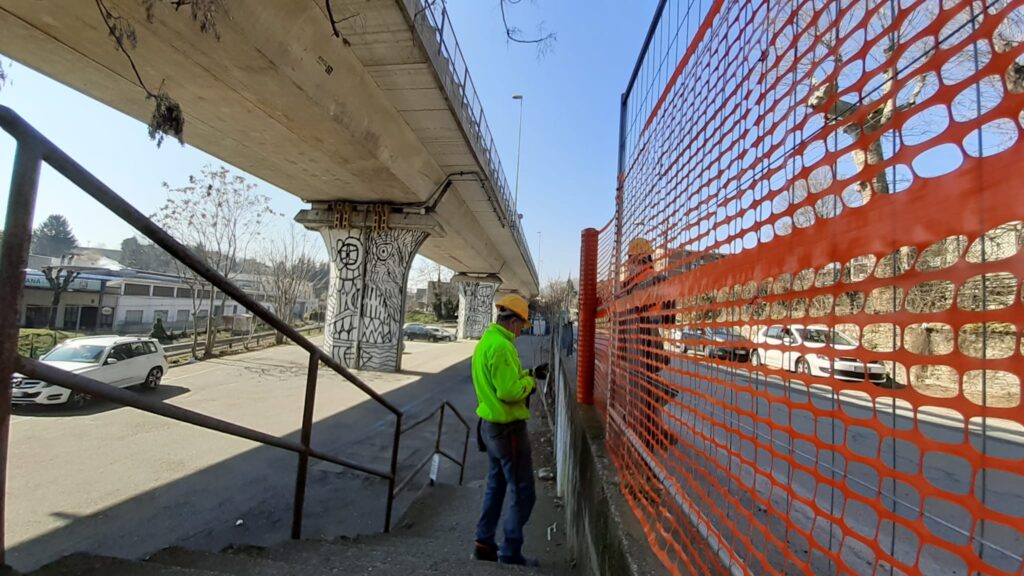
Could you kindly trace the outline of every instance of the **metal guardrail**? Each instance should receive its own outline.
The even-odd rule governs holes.
[[[403,412],[289,325],[256,301],[140,212],[9,108],[0,105],[0,127],[17,140],[3,240],[0,246],[0,294],[7,294],[0,308],[0,566],[6,563],[6,486],[11,409],[11,387],[7,384],[17,371],[72,390],[197,426],[294,452],[299,455],[293,505],[292,538],[300,538],[309,458],[316,458],[388,480],[388,497],[385,511],[384,532],[390,531]],[[20,308],[23,298],[24,278],[31,239],[31,228],[43,161],[101,204],[207,281],[250,311],[259,319],[308,352],[309,358],[300,442],[296,443],[129,392],[19,356],[17,350]],[[395,418],[390,466],[386,472],[315,451],[310,446],[318,367],[322,362],[393,414]]]
[[[446,3],[435,0],[403,0],[406,9],[439,78],[476,156],[496,196],[493,200],[506,224],[512,230],[532,276],[539,280],[519,218],[514,196],[506,178],[494,139],[491,133],[481,102],[447,13]]]
[[[245,344],[248,342],[254,342],[257,347],[263,339],[276,337],[277,331],[266,331],[250,335],[235,336],[228,338],[218,338],[214,349],[226,348],[231,349],[237,344]],[[190,341],[179,344],[162,345],[165,357],[175,357],[189,354],[192,350],[192,344]],[[298,333],[311,333],[323,330],[323,324],[301,327],[296,329]],[[202,344],[202,340],[200,340],[200,347]]]

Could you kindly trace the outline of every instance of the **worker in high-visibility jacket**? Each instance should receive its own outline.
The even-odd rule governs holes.
[[[530,442],[527,429],[529,410],[527,402],[536,387],[535,378],[546,379],[548,371],[546,362],[530,370],[523,370],[514,341],[521,332],[530,326],[528,304],[524,298],[513,294],[497,302],[498,318],[484,332],[472,356],[472,377],[479,405],[476,412],[480,419],[477,430],[478,442],[488,455],[489,469],[482,513],[477,525],[473,558],[510,564],[538,566],[536,561],[522,556],[523,528],[528,521],[536,499]],[[504,540],[499,550],[495,538],[507,489],[511,491],[511,502],[504,523]]]

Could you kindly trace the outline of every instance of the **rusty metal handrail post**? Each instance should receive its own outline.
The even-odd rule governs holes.
[[[25,275],[31,239],[31,229],[42,163],[42,152],[32,143],[26,143],[18,140],[11,180],[2,251],[0,255],[0,291],[14,301],[0,308],[0,566],[6,565],[6,495],[8,454],[11,412],[11,379],[16,370],[19,323]]]
[[[468,451],[468,447],[470,438],[470,429],[467,427],[465,431],[464,444],[462,454],[459,478],[459,485],[462,486],[464,482],[465,468],[466,460]]]
[[[311,445],[311,438],[316,392],[319,363],[319,354],[311,353],[308,366],[300,441],[305,451],[299,454],[296,478],[296,483],[293,504],[293,516],[291,534],[292,539],[297,540],[301,538],[302,527],[309,461],[309,452]]]
[[[579,318],[578,322],[579,336],[577,352],[577,402],[586,405],[593,404],[595,346],[596,312],[597,296],[596,292],[598,249],[598,231],[592,227],[582,231],[581,245],[580,289],[579,302]]]
[[[388,490],[385,517],[385,522],[384,533],[390,532],[395,494],[395,487],[398,471],[398,456],[400,444],[402,413],[396,414],[390,469],[390,476],[388,480]]]
[[[434,452],[437,453],[441,451],[441,445],[445,415],[446,407],[446,403],[443,403],[440,408],[440,415],[438,421]]]

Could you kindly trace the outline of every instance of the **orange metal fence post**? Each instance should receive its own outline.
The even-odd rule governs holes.
[[[598,251],[598,230],[591,228],[583,230],[581,237],[580,295],[579,300],[579,324],[577,402],[581,404],[593,404],[594,371],[595,321],[597,298],[596,290]]]

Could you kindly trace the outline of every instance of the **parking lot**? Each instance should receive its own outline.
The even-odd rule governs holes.
[[[8,560],[19,570],[29,570],[49,560],[80,550],[134,557],[174,543],[213,550],[231,543],[265,544],[287,538],[290,527],[296,455],[101,401],[94,401],[82,409],[70,410],[59,407],[19,408],[12,418],[8,488]],[[280,437],[298,438],[308,355],[296,346],[278,347],[172,368],[157,391],[145,392],[172,403]],[[443,399],[449,399],[469,418],[475,406],[468,364],[473,342],[434,343],[410,342],[406,347],[401,374],[359,373],[367,383],[405,411],[409,421],[432,410]],[[394,417],[332,371],[320,369],[312,444],[319,450],[380,469],[387,469]],[[382,529],[386,482],[318,461],[311,466],[305,516],[305,535],[333,535],[372,532]],[[432,449],[436,426],[424,426],[402,439],[401,461],[406,470]],[[449,421],[444,440],[452,453],[462,449],[463,429]],[[425,472],[399,502],[396,518],[403,503],[428,479]],[[443,467],[442,473],[458,477],[455,466]]]

